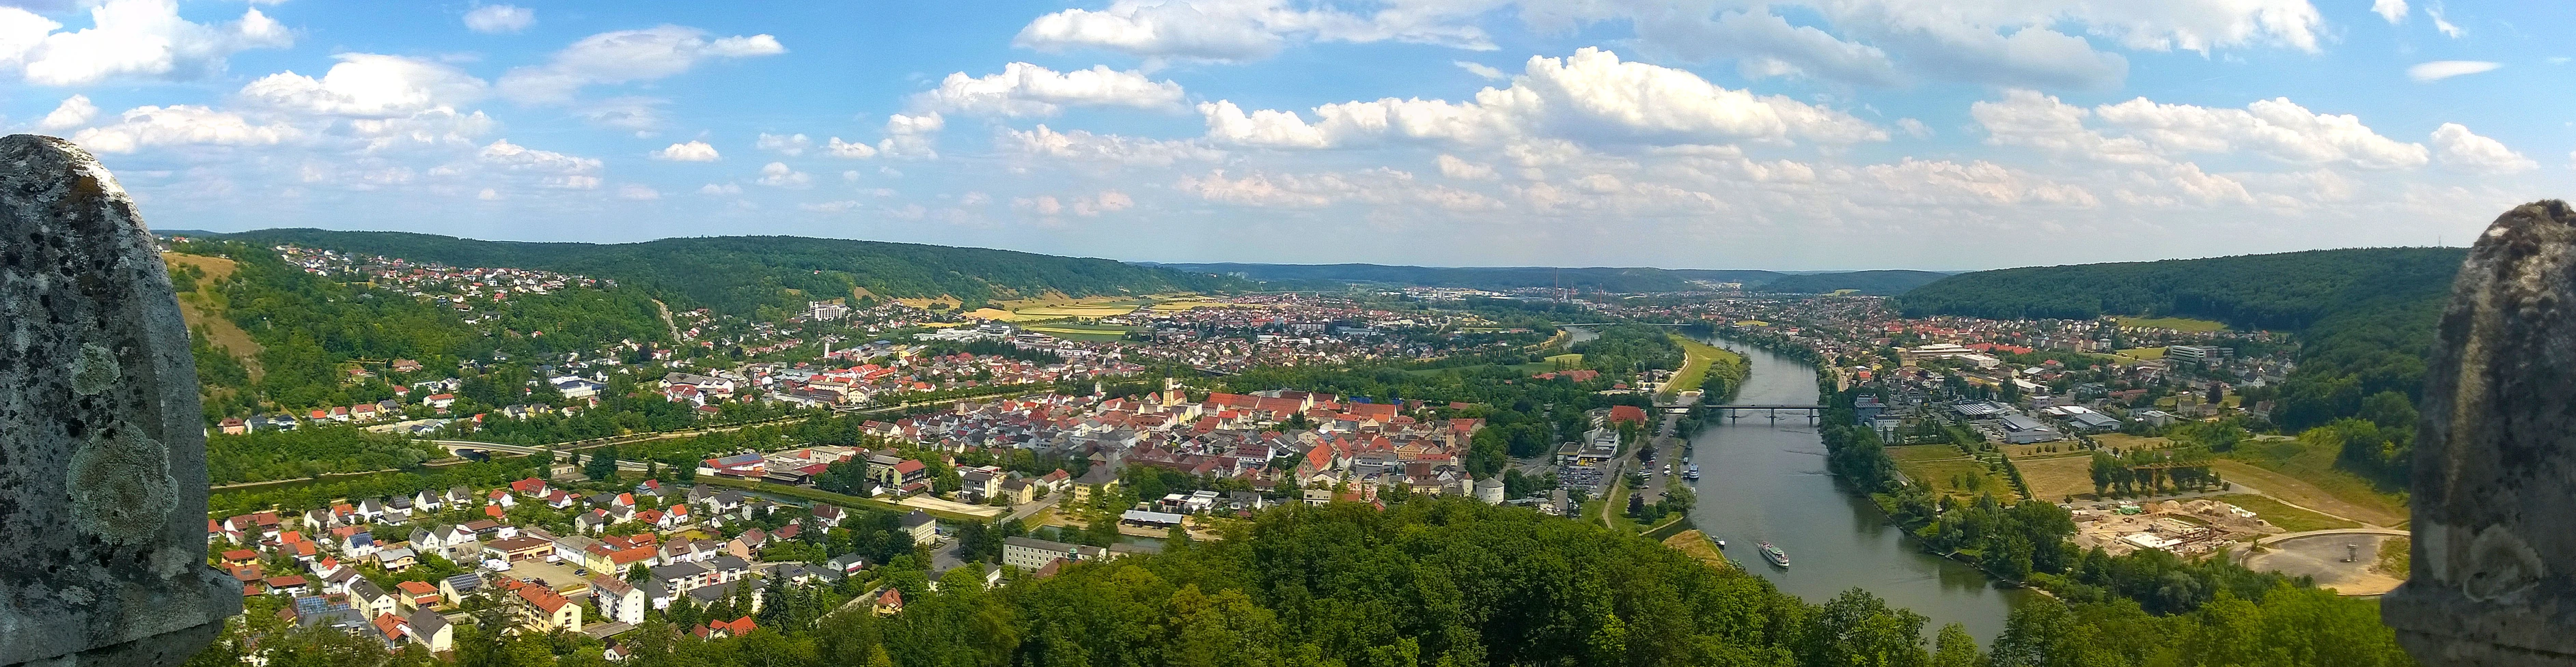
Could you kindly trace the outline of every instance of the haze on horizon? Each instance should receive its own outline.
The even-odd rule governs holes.
[[[0,131],[71,136],[114,169],[155,228],[230,231],[277,227],[402,230],[486,239],[621,242],[676,236],[775,234],[872,239],[1169,262],[1375,263],[1444,266],[1642,266],[1795,270],[1902,268],[1948,270],[2393,245],[2465,244],[2497,211],[2569,186],[2576,124],[2525,109],[2563,106],[2571,49],[2531,30],[2576,21],[2571,5],[2199,0],[2147,4],[2063,0],[1943,9],[1892,0],[1679,3],[1457,0],[1297,3],[1257,0],[1085,3],[816,4],[747,8],[673,2],[498,4],[41,0],[0,4]]]

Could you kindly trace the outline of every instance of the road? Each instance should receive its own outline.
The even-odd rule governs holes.
[[[1667,416],[1649,442],[1655,454],[1649,468],[1645,487],[1636,491],[1648,505],[1658,502],[1667,487],[1677,476],[1680,468],[1679,461],[1682,457],[1682,440],[1675,437],[1679,420]],[[1654,474],[1657,470],[1666,471],[1666,474]],[[1625,511],[1624,506],[1617,511]]]
[[[996,523],[1018,520],[1023,520],[1054,505],[1066,492],[1056,492],[1032,502],[1023,504],[1015,508]]]

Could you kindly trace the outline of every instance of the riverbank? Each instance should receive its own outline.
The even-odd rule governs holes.
[[[1932,619],[1926,630],[1956,622],[1984,640],[1998,636],[2012,607],[2030,596],[2029,590],[1994,587],[1985,571],[1923,551],[1873,503],[1826,471],[1821,428],[1793,419],[1775,423],[1768,420],[1718,421],[1691,437],[1691,456],[1704,475],[1692,486],[1699,500],[1689,516],[1696,530],[1743,548],[1767,540],[1792,554],[1794,568],[1747,564],[1746,570],[1803,599],[1821,603],[1857,586],[1897,606],[1913,609]],[[1702,341],[1746,357],[1749,373],[1734,402],[1794,405],[1819,404],[1820,369],[1797,358],[1741,341],[1712,337]]]

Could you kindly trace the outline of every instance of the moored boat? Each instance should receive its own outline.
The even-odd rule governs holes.
[[[1685,470],[1682,476],[1686,480],[1697,481],[1700,477],[1700,471],[1696,465],[1690,465]]]
[[[1775,565],[1784,568],[1790,565],[1789,559],[1785,552],[1767,541],[1758,542],[1758,546],[1764,557]]]

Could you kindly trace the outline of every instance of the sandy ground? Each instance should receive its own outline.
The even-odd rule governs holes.
[[[2294,538],[2267,545],[2264,553],[2248,556],[2243,563],[2251,569],[2314,577],[2319,588],[2332,588],[2342,595],[2379,595],[2395,588],[2403,580],[2371,569],[2377,560],[2380,542],[2391,537],[2371,534],[2337,534]],[[2348,553],[2347,545],[2357,546],[2358,557],[2353,563],[2342,562]]]
[[[1008,509],[986,505],[973,505],[943,500],[926,496],[914,496],[903,500],[899,504],[910,507],[964,514],[987,518],[1004,515]]]

